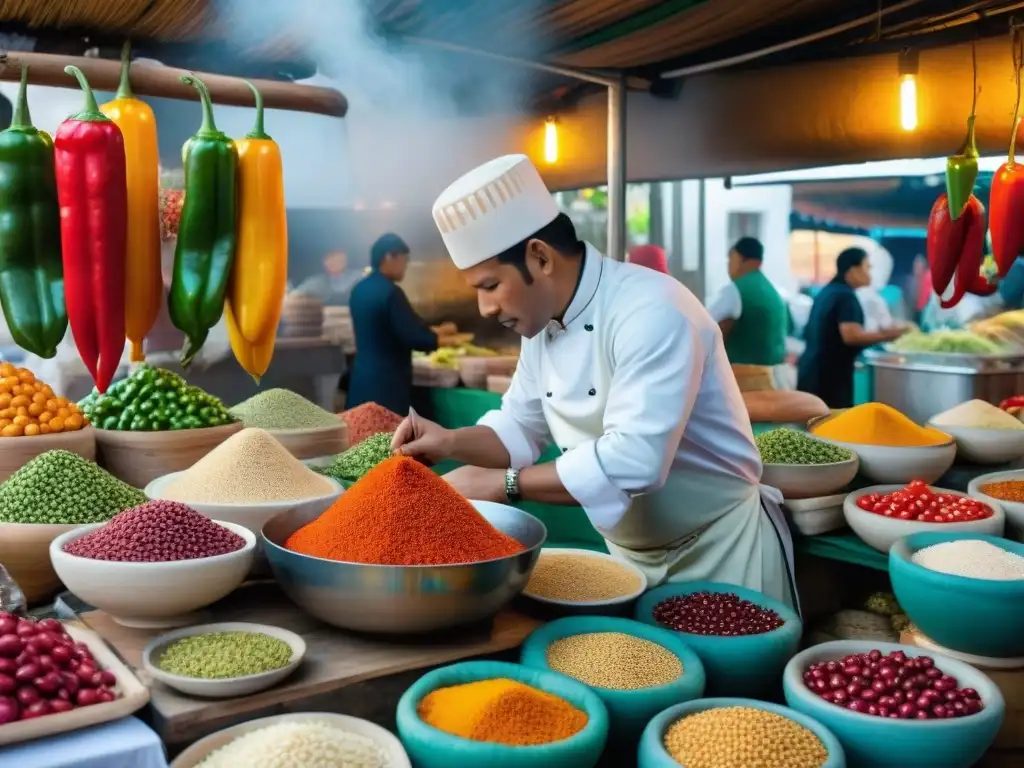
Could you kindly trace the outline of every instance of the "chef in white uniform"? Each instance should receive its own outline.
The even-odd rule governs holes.
[[[759,486],[762,468],[745,407],[727,358],[720,330],[698,299],[677,280],[644,267],[606,259],[593,247],[578,240],[570,219],[561,213],[531,161],[521,154],[494,159],[458,179],[437,199],[432,213],[451,257],[478,296],[480,312],[523,335],[521,357],[501,409],[484,414],[477,426],[450,431],[411,412],[396,432],[393,448],[403,454],[437,460],[449,458],[468,464],[445,477],[469,499],[500,501],[531,500],[550,504],[581,505],[614,554],[643,568],[651,586],[667,581],[711,580],[746,586],[795,605],[791,540],[776,491]],[[555,443],[563,454],[554,462],[535,465],[543,445]]]

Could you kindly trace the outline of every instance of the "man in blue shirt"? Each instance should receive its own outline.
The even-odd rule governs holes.
[[[374,402],[398,414],[406,414],[410,407],[412,384],[412,351],[430,352],[438,348],[438,337],[413,310],[405,294],[397,284],[404,278],[409,258],[409,248],[399,236],[389,233],[380,237],[371,248],[371,273],[357,284],[352,291],[349,304],[354,329],[356,352],[345,407],[352,408],[367,402]]]
[[[814,301],[804,333],[806,348],[799,361],[797,389],[818,396],[831,408],[846,408],[854,406],[854,363],[864,348],[895,339],[904,334],[908,328],[902,326],[870,332],[864,329],[864,313],[855,292],[857,288],[870,285],[870,264],[866,251],[860,248],[848,248],[838,255],[836,275],[819,293]]]

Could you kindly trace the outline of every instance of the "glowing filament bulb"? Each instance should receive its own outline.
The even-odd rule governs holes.
[[[554,118],[549,118],[546,122],[545,126],[544,143],[544,154],[545,162],[552,165],[558,161],[558,139],[557,124]]]
[[[917,100],[916,77],[912,74],[903,74],[900,80],[900,112],[901,126],[904,131],[914,131],[918,124]]]

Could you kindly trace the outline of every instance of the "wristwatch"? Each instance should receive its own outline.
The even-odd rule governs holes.
[[[519,479],[520,469],[508,468],[505,474],[505,489],[507,500],[512,503],[520,501],[522,499],[519,486]]]

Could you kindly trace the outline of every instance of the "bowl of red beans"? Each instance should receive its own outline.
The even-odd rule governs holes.
[[[636,602],[635,619],[675,631],[702,661],[706,675],[706,696],[744,695],[756,697],[776,693],[780,674],[786,663],[798,649],[803,628],[801,620],[794,610],[782,602],[754,590],[718,582],[690,582],[663,585],[647,592]]]
[[[998,687],[984,673],[966,663],[910,646],[870,641],[843,640],[816,645],[799,653],[788,662],[782,677],[787,706],[820,722],[839,739],[850,765],[877,768],[965,768],[975,764],[989,748],[1001,726],[1006,704]]]
[[[998,504],[951,491],[930,486],[917,479],[905,486],[891,485],[872,486],[850,493],[844,502],[843,511],[847,524],[867,545],[887,554],[894,543],[905,536],[926,531],[958,531],[997,536],[1003,536],[1005,524],[1005,514]]]

